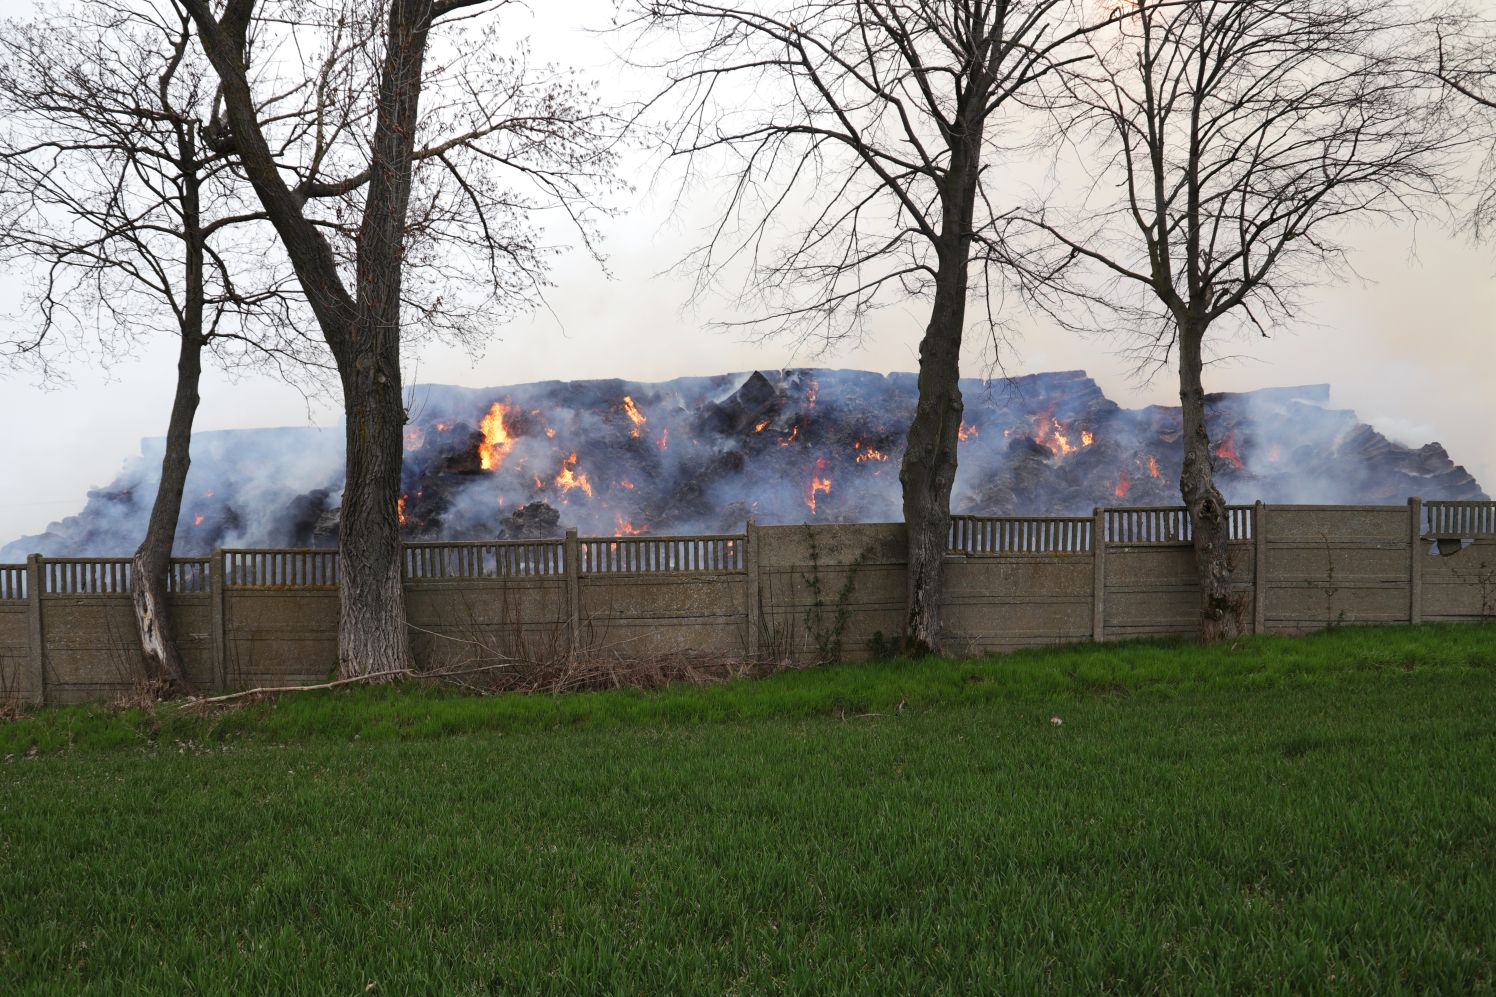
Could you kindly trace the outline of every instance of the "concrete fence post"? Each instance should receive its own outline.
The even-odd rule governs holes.
[[[1419,497],[1411,497],[1409,501],[1409,513],[1410,517],[1409,532],[1410,559],[1409,566],[1409,621],[1413,626],[1422,622],[1422,584],[1423,548],[1421,541],[1423,514],[1423,500]]]
[[[1267,534],[1266,530],[1267,506],[1259,499],[1253,506],[1252,530],[1254,549],[1253,600],[1253,612],[1252,633],[1259,634],[1266,632],[1267,557]]]
[[[743,553],[746,575],[746,595],[747,653],[750,660],[757,660],[760,650],[760,636],[759,557],[758,528],[755,518],[749,518],[746,523],[745,532],[745,549]]]
[[[215,549],[211,557],[209,574],[210,620],[214,671],[213,675],[219,691],[228,691],[225,603],[225,556],[222,549]]]
[[[1106,538],[1105,523],[1105,511],[1097,506],[1093,511],[1091,543],[1093,555],[1093,603],[1092,640],[1101,643],[1105,638],[1105,610],[1104,599],[1106,578],[1105,567]]]
[[[45,705],[47,701],[46,679],[45,640],[42,615],[43,559],[38,553],[27,557],[26,576],[29,659],[26,680],[20,696],[21,701],[29,705]]]
[[[564,550],[564,563],[568,617],[568,635],[570,651],[574,655],[581,652],[580,620],[581,616],[580,597],[580,546],[578,538],[578,531],[574,528],[568,528],[565,533]]]

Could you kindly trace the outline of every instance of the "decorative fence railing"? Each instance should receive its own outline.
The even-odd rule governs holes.
[[[254,550],[223,550],[224,585],[229,588],[333,588],[338,582],[338,552],[330,549],[254,549]]]
[[[174,559],[168,569],[167,579],[169,592],[180,594],[203,594],[211,590],[212,557],[203,558],[192,558]]]
[[[746,537],[742,535],[708,535],[691,537],[584,538],[579,541],[579,569],[582,574],[735,572],[745,570],[744,551]]]
[[[41,594],[48,595],[89,594],[126,594],[131,591],[133,572],[131,561],[127,558],[50,558],[42,563],[42,579]]]
[[[948,553],[975,555],[1010,553],[1082,553],[1091,551],[1093,525],[1092,518],[1072,517],[998,517],[952,516],[948,546]]]
[[[1469,502],[1431,501],[1424,504],[1424,534],[1433,537],[1488,538],[1496,535],[1496,502]]]
[[[564,573],[564,541],[548,541],[501,541],[408,543],[404,553],[404,577],[408,580],[422,580],[556,576]]]
[[[956,556],[1092,552],[1098,539],[1113,546],[1188,544],[1193,531],[1185,508],[1138,507],[1101,509],[1102,537],[1096,537],[1096,517],[952,517],[947,550]],[[714,573],[746,571],[746,534],[576,538],[576,571],[580,574]],[[568,575],[568,539],[527,541],[413,542],[405,545],[401,563],[406,580],[420,582],[446,579],[548,577]],[[332,549],[238,549],[221,551],[225,588],[333,588],[339,583],[338,552]],[[132,591],[133,571],[130,558],[41,558],[40,595],[127,595]],[[1430,501],[1422,504],[1421,532],[1428,537],[1496,538],[1496,502]],[[205,594],[211,591],[216,557],[173,558],[168,574],[168,591],[178,594]],[[28,565],[0,565],[0,601],[22,601],[28,597]],[[1253,505],[1228,507],[1231,541],[1251,541],[1256,527]]]
[[[1111,508],[1102,510],[1106,543],[1129,545],[1174,544],[1191,542],[1193,536],[1192,523],[1187,509],[1180,507],[1137,507],[1133,508]],[[1253,538],[1253,506],[1230,506],[1227,511],[1229,522],[1229,539],[1233,541],[1247,541]]]
[[[0,601],[20,601],[27,599],[27,570],[25,565],[0,565]]]

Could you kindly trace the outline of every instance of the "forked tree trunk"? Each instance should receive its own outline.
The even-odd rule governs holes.
[[[908,434],[900,475],[903,492],[903,511],[908,537],[908,598],[905,646],[906,653],[927,653],[939,650],[944,559],[948,544],[951,495],[957,469],[957,450],[964,409],[959,383],[959,360],[966,300],[965,260],[939,282],[929,323],[921,344],[917,407]]]
[[[180,654],[168,602],[168,575],[190,462],[190,450],[193,422],[199,401],[202,343],[200,336],[181,334],[177,385],[167,431],[160,479],[145,537],[133,557],[133,603],[148,681],[157,695],[165,697],[191,691]]]
[[[346,416],[346,472],[340,524],[339,675],[346,679],[411,671],[413,665],[401,581],[402,549],[397,512],[404,418],[399,367],[401,275],[424,60],[435,5],[429,0],[390,0],[374,128],[370,143],[369,179],[357,240],[355,288],[351,294],[329,242],[303,212],[303,198],[289,188],[265,137],[246,74],[244,56],[255,5],[253,0],[240,0],[223,8],[223,21],[213,19],[213,6],[200,0],[183,0],[222,84],[223,104],[240,162],[285,247],[339,368]]]
[[[340,677],[348,678],[414,670],[402,583],[403,547],[397,518],[403,454],[404,413],[399,362],[403,252],[411,184],[413,153],[431,11],[429,0],[393,0],[390,7],[388,41],[381,74],[377,121],[371,145],[370,183],[359,234],[356,328],[337,351],[346,409],[346,474],[340,526]]]
[[[1245,600],[1232,587],[1234,568],[1229,542],[1229,517],[1226,503],[1213,478],[1212,456],[1205,415],[1205,398],[1202,381],[1202,346],[1204,331],[1185,324],[1180,328],[1180,390],[1184,452],[1180,483],[1181,494],[1190,515],[1201,600],[1201,638],[1207,642],[1233,638],[1242,632]]]

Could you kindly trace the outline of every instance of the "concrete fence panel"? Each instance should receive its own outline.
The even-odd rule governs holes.
[[[903,629],[907,590],[907,534],[901,523],[755,527],[744,533],[689,537],[586,538],[407,544],[403,566],[413,649],[419,666],[440,671],[502,656],[545,659],[571,653],[637,657],[683,654],[813,661],[866,658],[878,634],[891,642]],[[1194,634],[1198,627],[1199,599],[1187,517],[1181,509],[1097,509],[1092,517],[954,517],[950,536],[943,612],[947,649],[972,654],[1075,641]],[[1230,509],[1234,584],[1244,600],[1243,624],[1255,631],[1299,633],[1342,624],[1496,620],[1496,503],[1422,503],[1415,498],[1406,506],[1241,506]],[[189,678],[203,691],[325,680],[336,668],[338,600],[336,551],[254,550],[174,561],[168,585]],[[24,565],[0,565],[0,700],[62,703],[107,700],[132,690],[142,674],[127,558],[33,558]]]

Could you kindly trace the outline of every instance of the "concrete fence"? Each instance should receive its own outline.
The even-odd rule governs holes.
[[[901,524],[762,526],[750,524],[743,534],[679,537],[584,538],[571,531],[558,540],[409,543],[403,553],[408,615],[418,664],[444,669],[498,654],[535,658],[579,654],[635,658],[682,653],[760,659],[858,658],[901,631],[907,583],[905,531]],[[1190,634],[1197,630],[1199,602],[1188,516],[1179,508],[1107,508],[1086,517],[955,517],[950,531],[944,611],[945,645],[954,653],[979,654],[1044,644]],[[1414,498],[1405,506],[1244,506],[1231,508],[1231,552],[1247,630],[1297,634],[1343,624],[1496,619],[1496,503],[1424,503]],[[338,566],[334,550],[217,550],[211,557],[177,559],[169,576],[170,599],[189,676],[201,690],[222,690],[319,681],[335,670]],[[106,701],[130,690],[142,672],[132,612],[129,559],[32,557],[23,565],[0,565],[0,698],[32,703]]]

